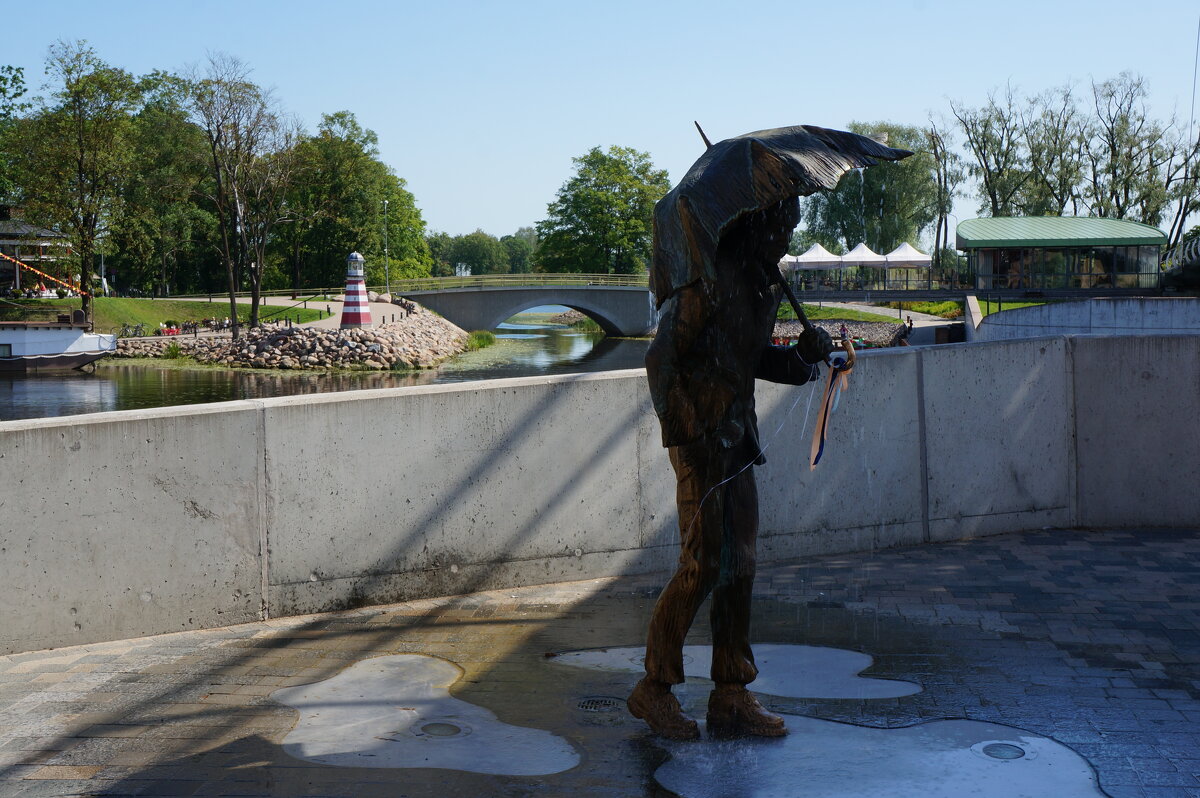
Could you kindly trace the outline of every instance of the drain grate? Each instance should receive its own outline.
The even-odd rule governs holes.
[[[1006,760],[1012,760],[1022,758],[1026,756],[1025,750],[1019,746],[1007,743],[991,743],[982,747],[981,751],[986,755],[995,759]]]
[[[577,704],[577,708],[587,712],[612,712],[620,710],[624,708],[624,701],[620,698],[605,696],[592,696],[581,699]]]

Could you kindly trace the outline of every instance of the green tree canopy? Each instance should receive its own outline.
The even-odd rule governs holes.
[[[537,224],[539,244],[535,257],[536,269],[546,272],[566,272],[634,274],[646,271],[652,246],[654,204],[670,189],[666,170],[655,169],[647,153],[624,147],[611,146],[606,153],[597,147],[573,161],[577,172],[560,189],[554,201],[548,205],[548,217]]]
[[[46,65],[51,93],[16,129],[10,140],[15,146],[20,198],[31,221],[64,231],[74,246],[74,263],[66,277],[72,280],[77,272],[85,291],[92,291],[94,261],[99,243],[122,213],[124,192],[133,175],[135,126],[134,119],[142,98],[144,85],[127,72],[105,63],[85,41],[59,42],[50,47]],[[91,297],[85,294],[82,308],[91,320]]]
[[[468,267],[473,275],[494,274],[507,273],[509,269],[508,252],[505,246],[493,236],[478,229],[472,233],[454,237],[449,250],[449,261],[454,266],[461,264]]]
[[[367,281],[372,284],[383,284],[386,276],[398,278],[428,276],[432,264],[424,237],[424,224],[411,193],[406,190],[404,182],[379,160],[377,134],[362,127],[349,110],[323,116],[316,135],[302,138],[296,145],[298,168],[287,197],[289,220],[279,235],[276,249],[290,266],[293,286],[333,287],[344,281],[346,256],[357,250],[367,259]],[[387,228],[387,256],[385,260],[385,221]]]
[[[819,242],[833,253],[844,252],[864,241],[876,252],[885,253],[906,241],[916,243],[920,235],[938,218],[939,198],[936,161],[928,149],[927,131],[921,128],[881,122],[868,124],[855,122],[850,125],[851,132],[886,140],[889,146],[912,150],[915,154],[900,162],[885,162],[868,168],[847,173],[833,191],[819,192],[803,200],[802,216],[805,231],[793,240],[794,247]]]

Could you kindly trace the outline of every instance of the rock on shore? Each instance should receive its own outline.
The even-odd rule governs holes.
[[[115,357],[161,357],[170,344],[177,344],[181,353],[202,362],[233,367],[275,369],[405,369],[428,368],[466,349],[467,332],[419,306],[405,318],[368,329],[341,330],[299,326],[283,327],[268,326],[249,330],[236,342],[228,335],[195,338],[184,336],[143,339],[120,339]]]
[[[840,328],[844,323],[851,338],[864,340],[880,346],[897,346],[907,329],[905,324],[888,322],[871,322],[831,319],[813,321],[813,326],[826,330],[836,342],[840,337]],[[773,329],[776,338],[794,338],[799,336],[804,329],[798,320],[778,321]]]

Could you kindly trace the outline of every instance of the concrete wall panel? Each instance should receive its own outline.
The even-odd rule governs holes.
[[[259,416],[255,403],[240,402],[209,406],[107,413],[63,419],[0,423],[0,607],[5,607],[0,629],[0,653],[231,624],[262,617],[260,475],[262,456]]]
[[[1027,341],[947,346],[922,349],[929,497],[930,540],[946,540],[998,532],[1070,523],[1069,369],[1064,338]]]
[[[1079,523],[1090,526],[1195,526],[1200,524],[1200,505],[1196,498],[1196,476],[1200,471],[1200,336],[1107,338],[1083,337],[1073,339],[1077,437]]]
[[[272,489],[271,583],[279,587],[290,585],[288,596],[308,588],[315,601],[276,609],[284,613],[312,611],[364,600],[382,603],[414,594],[396,585],[440,578],[442,569],[456,575],[470,565],[563,559],[571,576],[589,576],[578,569],[581,555],[636,549],[642,513],[636,476],[638,463],[638,385],[634,379],[601,375],[554,381],[506,380],[463,386],[342,394],[325,400],[283,399],[266,409]],[[327,601],[329,579],[358,591]],[[325,455],[317,459],[304,456],[315,444]]]
[[[874,548],[922,540],[919,426],[916,350],[862,352],[831,418],[825,452],[815,471],[810,470],[810,451],[826,381],[824,369],[820,381],[797,387],[758,383],[756,394],[767,464],[756,472],[760,491],[762,551],[767,558]]]
[[[984,317],[975,333],[975,340],[990,341],[1058,335],[1081,335],[1096,334],[1120,336],[1146,334],[1190,334],[1200,328],[1200,299],[1187,297],[1120,298],[1114,297],[1048,304],[1007,310]]]

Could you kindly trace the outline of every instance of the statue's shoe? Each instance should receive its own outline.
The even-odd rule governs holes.
[[[678,701],[670,691],[669,686],[643,678],[634,689],[627,702],[628,709],[634,717],[645,721],[653,731],[663,737],[673,740],[694,740],[700,737],[698,723],[684,714]]]
[[[745,736],[776,737],[786,736],[787,732],[783,719],[766,711],[750,691],[739,685],[731,686],[720,686],[710,694],[707,718],[707,731],[712,738]]]

